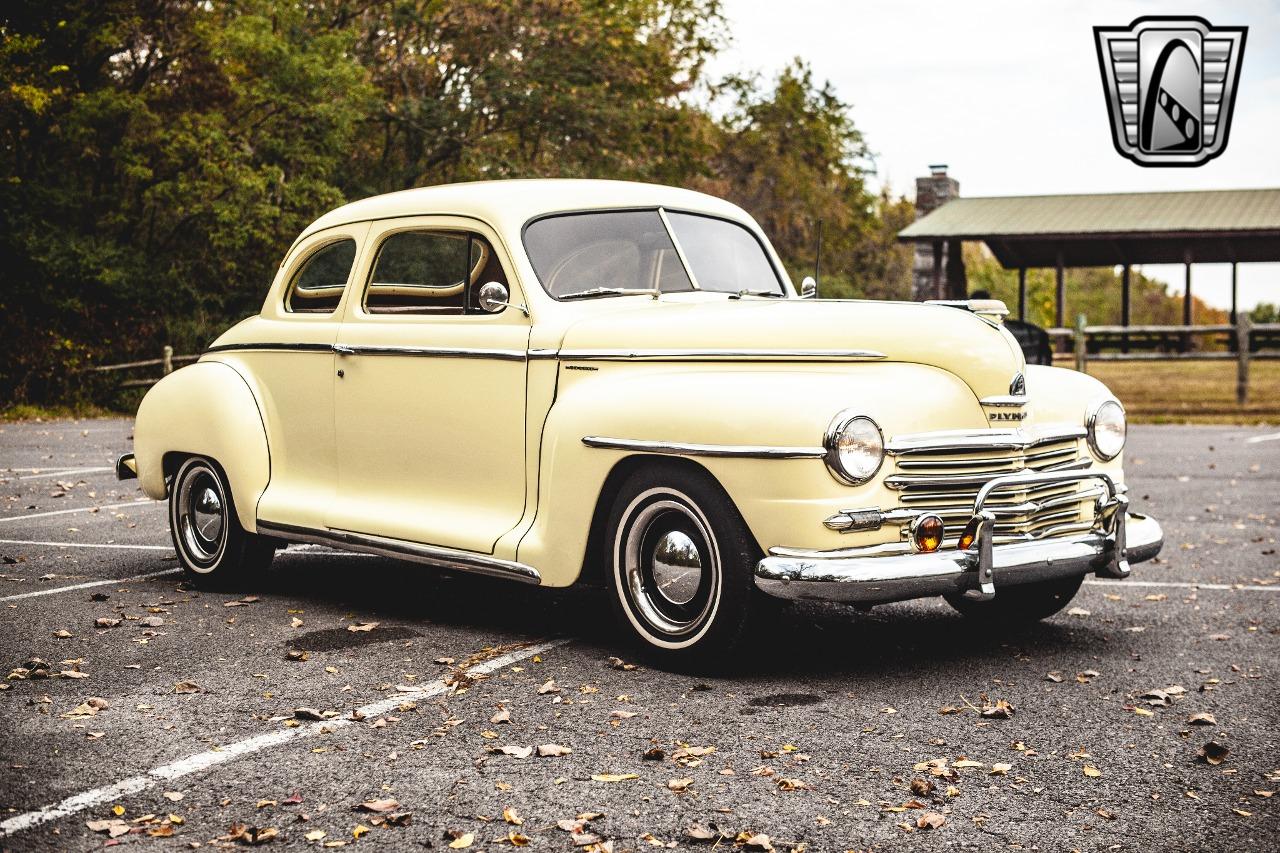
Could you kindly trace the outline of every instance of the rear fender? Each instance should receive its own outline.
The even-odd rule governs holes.
[[[270,478],[270,454],[259,405],[247,382],[234,368],[222,362],[206,361],[181,369],[159,381],[144,397],[137,415],[134,437],[136,467],[141,488],[151,498],[161,500],[168,496],[167,476],[172,473],[172,460],[189,455],[207,456],[219,464],[227,476],[240,525],[248,531],[256,531],[256,505]]]

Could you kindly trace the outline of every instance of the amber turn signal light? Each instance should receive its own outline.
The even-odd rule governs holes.
[[[975,519],[970,521],[964,529],[958,542],[958,549],[963,551],[972,547],[976,540],[980,523]]]
[[[943,541],[945,529],[942,519],[936,515],[931,514],[918,517],[912,527],[913,542],[918,551],[928,553],[937,551]]]

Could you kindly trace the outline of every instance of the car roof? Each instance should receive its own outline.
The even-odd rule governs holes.
[[[639,182],[585,179],[528,179],[459,183],[416,188],[367,198],[347,204],[323,215],[305,230],[303,236],[335,226],[361,221],[423,215],[463,215],[481,219],[500,231],[515,235],[530,220],[543,215],[577,210],[660,206],[709,213],[750,223],[752,218],[736,205],[713,196],[691,190]]]

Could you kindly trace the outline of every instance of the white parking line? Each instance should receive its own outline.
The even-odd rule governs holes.
[[[1087,584],[1103,586],[1113,586],[1118,588],[1128,586],[1221,590],[1240,590],[1274,592],[1280,592],[1280,585],[1195,583],[1191,582],[1169,582],[1126,580],[1087,580]]]
[[[0,517],[0,523],[77,513],[111,509],[131,506],[164,505],[164,501],[154,501],[148,498],[140,498],[132,501],[113,504],[89,506],[60,510],[20,515],[13,515]]]
[[[41,478],[60,477],[74,474],[108,472],[114,470],[112,467],[91,467],[72,469],[59,470],[30,474],[18,477],[19,480],[29,480]]]
[[[1245,444],[1254,444],[1263,442],[1280,440],[1280,433],[1275,433],[1273,434],[1269,434],[1251,437],[1245,440]]]
[[[336,718],[302,726],[272,731],[223,746],[215,750],[195,754],[105,786],[84,791],[37,810],[17,815],[0,822],[0,837],[4,837],[147,789],[259,751],[297,739],[335,732],[355,722],[347,718]],[[398,693],[358,709],[357,716],[375,717],[394,709],[406,701],[427,699],[444,693],[450,688],[442,681],[438,680],[417,691]],[[534,644],[471,667],[468,672],[474,674],[487,674],[571,642],[568,637]]]
[[[179,568],[172,568],[119,579],[102,580],[87,582],[79,584],[38,590],[0,597],[0,602],[4,602],[49,595],[101,586],[125,584],[160,576],[173,574],[183,571]]]
[[[133,544],[64,542],[56,541],[23,540],[13,539],[0,539],[0,544],[9,544],[43,546],[50,547],[64,547],[94,549],[145,550],[153,550],[174,551],[172,546]]]

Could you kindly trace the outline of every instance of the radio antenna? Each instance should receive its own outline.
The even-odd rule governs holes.
[[[814,278],[816,286],[820,281],[820,265],[822,246],[823,221],[820,218],[817,222],[816,248],[815,255]]]

